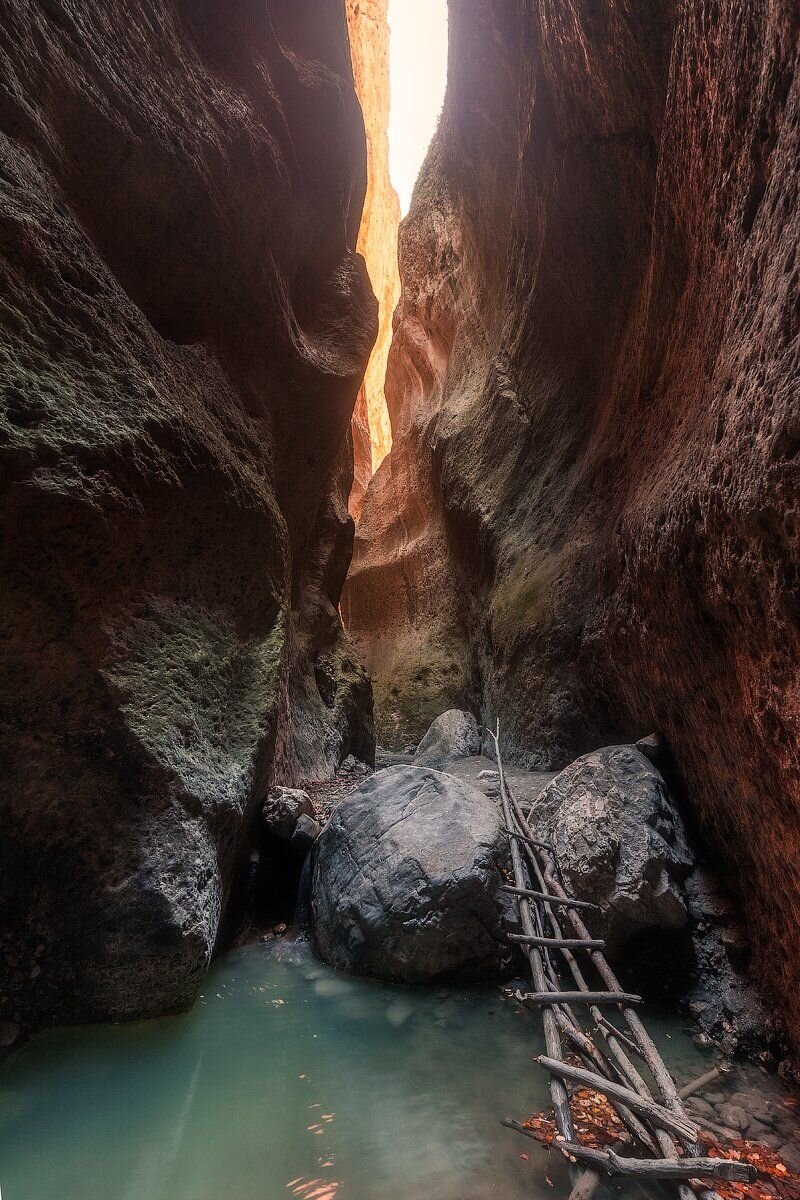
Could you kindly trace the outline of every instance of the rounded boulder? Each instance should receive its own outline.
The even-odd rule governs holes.
[[[501,870],[508,852],[497,805],[477,789],[448,775],[426,768],[399,765],[374,774],[339,805],[315,846],[311,893],[311,922],[316,951],[325,962],[341,970],[394,982],[419,983],[443,980],[473,983],[499,977],[510,963],[509,945],[502,928],[503,901]]]

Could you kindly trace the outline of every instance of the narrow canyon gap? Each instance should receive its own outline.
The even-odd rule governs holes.
[[[796,1046],[800,1040],[800,709],[798,686],[798,450],[799,139],[798,8],[793,0],[635,5],[585,0],[459,0],[451,3],[448,85],[444,111],[400,234],[401,294],[385,383],[394,441],[364,498],[342,611],[374,683],[377,739],[388,748],[416,742],[434,716],[452,705],[501,722],[506,753],[529,765],[556,769],[587,749],[659,731],[671,746],[685,798],[746,913],[757,972],[779,999]]]
[[[0,735],[0,1038],[52,1022],[146,1017],[188,1008],[244,910],[269,785],[326,780],[351,755],[369,764],[377,738],[389,750],[417,742],[433,718],[454,706],[501,727],[508,762],[556,769],[586,751],[658,731],[671,747],[675,790],[747,914],[755,968],[800,1046],[800,698],[798,694],[798,263],[799,13],[794,1],[451,0],[445,108],[399,234],[400,296],[395,261],[399,208],[387,163],[387,0],[145,0],[137,6],[81,0],[0,0],[0,435],[3,579]]]

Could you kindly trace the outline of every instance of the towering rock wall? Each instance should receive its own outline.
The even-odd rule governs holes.
[[[379,302],[379,333],[368,366],[354,421],[355,477],[350,507],[357,519],[366,487],[372,474],[386,455],[391,445],[391,430],[384,392],[384,383],[392,334],[392,316],[400,295],[400,284],[397,260],[397,237],[400,218],[399,201],[390,179],[388,138],[390,93],[388,0],[347,0],[347,16],[356,89],[364,111],[367,142],[367,193],[357,247],[366,260],[370,279]]]
[[[746,909],[759,968],[780,999],[794,1036],[800,1040],[800,774],[798,449],[800,74],[798,68],[799,9],[790,0],[624,3],[619,0],[459,0],[451,5],[449,82],[443,117],[401,232],[402,295],[387,381],[394,445],[366,496],[343,610],[375,680],[379,738],[401,740],[420,734],[431,712],[455,703],[501,719],[507,750],[540,766],[558,766],[590,747],[660,729],[669,738],[690,800]]]
[[[354,528],[345,508],[353,467],[348,423],[376,330],[376,306],[356,244],[366,180],[364,127],[354,90],[342,0],[148,0],[133,6],[118,0],[0,0],[0,438],[2,646],[0,652],[0,1021],[144,1016],[180,1008],[192,1001],[231,905],[254,809],[274,772],[323,767],[354,746],[368,749],[369,686],[344,642],[336,610]]]

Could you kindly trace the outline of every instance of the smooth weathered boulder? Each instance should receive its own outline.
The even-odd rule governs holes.
[[[266,800],[262,808],[262,820],[267,833],[285,841],[292,837],[300,817],[304,815],[313,819],[315,815],[314,804],[307,792],[300,789],[276,786],[269,790]]]
[[[633,746],[610,746],[578,758],[550,782],[535,803],[532,816],[537,833],[554,845],[558,866],[568,890],[577,897],[597,903],[603,911],[590,917],[592,932],[607,939],[610,953],[618,952],[633,935],[648,929],[679,930],[687,924],[688,916],[683,884],[694,863],[681,818],[657,769]]]
[[[497,978],[509,960],[509,948],[501,927],[502,894],[500,868],[507,858],[498,806],[476,789],[445,774],[424,767],[398,766],[376,773],[338,806],[315,847],[311,895],[312,930],[315,946],[322,960],[343,971],[404,983],[422,983],[437,980],[468,982]]]
[[[457,759],[479,755],[481,751],[481,739],[476,719],[471,713],[457,709],[450,709],[441,714],[433,721],[419,745],[414,756],[414,765],[440,770],[445,769],[447,763]]]

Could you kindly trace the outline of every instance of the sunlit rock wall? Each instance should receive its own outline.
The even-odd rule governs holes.
[[[358,516],[368,480],[391,446],[391,430],[384,392],[384,382],[392,330],[392,316],[400,294],[400,284],[397,260],[397,235],[400,217],[399,200],[390,179],[388,138],[390,93],[388,0],[347,0],[347,15],[356,88],[364,113],[367,141],[367,191],[357,249],[365,257],[371,282],[379,302],[379,333],[364,380],[364,399],[370,438],[370,457],[366,459],[358,425],[354,428],[355,476],[350,506],[354,516]]]
[[[800,10],[792,0],[628,5],[616,0],[459,0],[450,5],[450,69],[444,115],[401,232],[402,295],[387,381],[394,444],[365,499],[343,611],[375,679],[378,737],[397,742],[420,736],[432,711],[454,704],[471,706],[484,720],[500,715],[506,751],[532,764],[554,768],[587,749],[659,729],[669,738],[688,798],[747,913],[757,970],[779,998],[795,1038],[800,1039],[800,774],[798,452],[800,78],[797,59]]]
[[[351,746],[368,744],[368,685],[342,635],[336,609],[354,530],[345,508],[353,471],[348,424],[376,330],[376,306],[356,244],[366,180],[364,128],[354,88],[341,0],[146,0],[133,6],[118,0],[0,0],[0,529],[2,596],[0,659],[0,1021],[16,1022],[153,1015],[185,1007],[195,995],[226,919],[232,917],[254,812],[276,770],[327,769]]]

